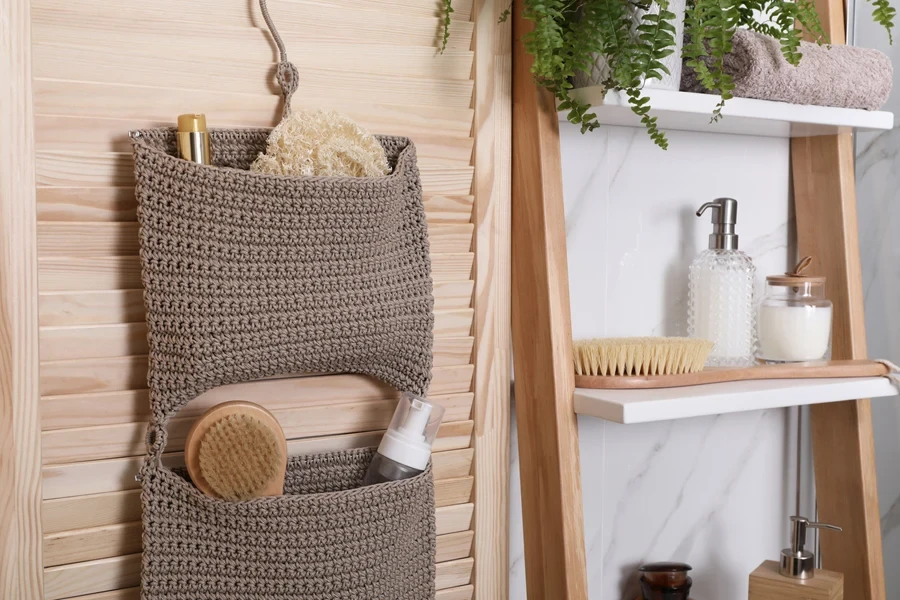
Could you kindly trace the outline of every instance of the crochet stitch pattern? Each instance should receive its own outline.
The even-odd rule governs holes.
[[[207,497],[185,479],[162,464],[167,422],[191,399],[216,386],[299,372],[352,372],[372,375],[401,390],[425,394],[432,374],[433,302],[428,239],[414,145],[405,138],[379,137],[389,159],[392,174],[381,178],[289,177],[251,173],[246,170],[265,145],[269,130],[211,130],[215,166],[199,165],[176,157],[174,129],[133,132],[143,279],[149,343],[150,451],[141,473],[143,521],[142,600],[433,600],[435,570],[434,489],[430,471],[413,479],[358,488],[373,454],[358,450],[290,459],[283,496],[234,503]]]
[[[265,145],[269,129],[211,130],[215,166],[201,165],[175,157],[175,130],[161,129],[133,133],[142,269],[150,351],[149,382],[154,419],[158,423],[204,391],[221,385],[295,373],[358,373],[371,375],[401,390],[425,395],[432,374],[433,300],[427,228],[414,146],[407,138],[380,136],[393,172],[381,178],[323,177],[290,177],[252,173],[246,170]]]
[[[284,496],[263,498],[242,502],[228,502],[207,497],[186,480],[186,476],[163,467],[144,474],[142,497],[144,522],[141,600],[433,600],[435,593],[435,529],[434,492],[431,468],[414,478],[359,488],[374,452],[371,448],[292,458],[289,462]]]

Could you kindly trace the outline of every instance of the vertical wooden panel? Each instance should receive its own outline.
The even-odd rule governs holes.
[[[515,370],[515,387],[524,527],[527,590],[529,599],[586,600],[587,592],[581,489],[576,418],[573,405],[574,379],[560,149],[557,111],[552,95],[537,87],[530,72],[531,58],[525,51],[520,39],[533,25],[521,17],[523,1],[514,2],[512,238],[512,318]]]
[[[111,556],[137,550],[133,536],[139,516],[130,459],[115,459],[119,473],[105,470],[113,464],[91,459],[122,454],[119,449],[99,455],[100,446],[123,443],[126,455],[138,452],[146,412],[145,351],[135,218],[127,129],[168,122],[186,107],[200,107],[221,126],[271,126],[277,99],[271,92],[271,43],[253,2],[202,0],[178,14],[175,30],[168,26],[175,0],[149,4],[134,0],[101,7],[91,0],[33,0],[35,42],[36,180],[46,186],[38,189],[42,255],[39,261],[42,297],[45,450],[83,487],[63,489],[61,478],[48,478],[59,500],[47,500],[44,515],[54,533],[44,580],[44,596],[58,598],[81,594],[129,598],[138,579],[133,556]],[[451,448],[465,460],[436,461],[436,470],[452,478],[440,480],[436,494],[438,507],[473,506],[473,474],[487,478],[476,494],[482,510],[458,537],[479,548],[479,571],[487,586],[480,598],[505,598],[508,573],[506,551],[508,436],[508,283],[509,47],[508,26],[496,27],[505,0],[479,0],[480,39],[473,42],[472,0],[460,0],[451,29],[451,45],[465,49],[437,55],[432,46],[441,5],[433,0],[378,0],[376,8],[358,0],[301,0],[279,4],[275,16],[294,59],[300,57],[307,84],[297,101],[306,107],[326,105],[348,113],[373,132],[409,135],[419,148],[438,302],[438,340],[432,395],[446,388],[480,400],[472,413],[460,403],[446,427],[469,426]],[[222,71],[225,59],[232,68],[227,91],[203,88],[201,79],[187,77],[176,46],[155,42],[200,29],[213,47],[239,41],[247,53],[201,51],[188,70]],[[313,392],[320,401],[339,400],[346,417],[383,404],[384,391],[372,382],[342,387],[340,375]],[[453,551],[464,559],[439,567],[440,597],[467,599],[478,589],[469,548],[461,542]],[[128,27],[137,18],[151,23],[136,52]],[[359,435],[342,418],[328,434]],[[124,530],[131,535],[130,547],[108,543]],[[473,64],[469,47],[486,52],[477,66]],[[252,394],[265,395],[267,383],[252,383]],[[107,528],[96,532],[78,531],[87,523]],[[59,34],[67,38],[68,52],[59,51]],[[294,421],[309,436],[312,422]],[[94,546],[75,542],[91,534]],[[472,469],[472,443],[480,465]],[[392,60],[404,62],[401,69],[389,69]],[[470,336],[482,338],[474,353]],[[351,59],[351,72],[339,63]],[[296,378],[275,383],[296,385]]]
[[[0,597],[12,599],[42,598],[40,498],[40,425],[39,416],[36,241],[36,211],[30,51],[31,37],[30,4],[29,0],[5,0],[0,6],[0,161]]]
[[[478,0],[475,4],[475,162],[475,202],[473,220],[476,224],[475,247],[475,311],[476,365],[474,386],[475,508],[475,600],[494,600],[508,598],[508,535],[496,526],[509,521],[509,499],[508,486],[510,403],[509,392],[510,358],[509,306],[511,111],[511,48],[509,23],[498,25],[499,14],[507,7],[507,0]]]
[[[821,556],[824,568],[844,574],[846,600],[885,600],[885,592],[872,418],[869,399],[811,406],[811,427],[819,520],[839,525],[845,529],[842,533],[823,532],[821,538]],[[864,303],[859,252],[853,148],[851,134],[792,139],[792,164],[799,251],[801,255],[815,255],[817,274],[826,275],[829,298],[834,302],[833,357],[837,359],[866,358]],[[816,5],[832,43],[845,43],[845,16],[843,0],[816,0]]]

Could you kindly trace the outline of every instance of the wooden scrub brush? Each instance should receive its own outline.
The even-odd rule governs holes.
[[[691,373],[701,371],[714,344],[707,340],[671,337],[635,337],[631,338],[601,338],[575,341],[574,346],[574,365],[576,376],[604,377],[619,376],[649,376]]]
[[[185,459],[189,475],[198,489],[207,495],[232,501],[241,501],[264,496],[282,495],[283,491],[287,459],[287,448],[284,433],[276,418],[261,406],[248,402],[226,402],[210,409],[195,422],[188,434],[185,447]]]

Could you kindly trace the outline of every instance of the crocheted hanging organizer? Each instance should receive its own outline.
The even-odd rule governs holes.
[[[176,157],[174,129],[132,131],[145,303],[148,323],[151,419],[148,431],[148,454],[141,471],[143,522],[142,600],[432,600],[435,593],[435,532],[434,489],[431,470],[409,480],[360,487],[372,450],[345,451],[289,459],[284,495],[236,503],[207,497],[192,485],[185,474],[162,465],[169,420],[194,397],[216,386],[293,373],[358,373],[371,375],[403,391],[425,394],[432,368],[433,297],[426,222],[414,145],[406,138],[380,136],[392,172],[379,178],[278,176],[249,172],[249,165],[265,148],[269,129],[212,130],[213,166],[201,165]],[[287,115],[298,78],[266,9],[265,0],[259,2],[282,56],[277,71]]]

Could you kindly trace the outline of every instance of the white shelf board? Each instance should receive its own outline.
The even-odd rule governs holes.
[[[644,88],[643,93],[650,99],[651,115],[658,117],[658,127],[663,130],[676,130],[786,138],[830,135],[857,130],[889,130],[893,128],[893,113],[887,112],[793,104],[743,98],[733,98],[725,103],[722,119],[716,123],[709,123],[712,113],[720,98],[715,95]],[[634,127],[642,127],[640,120],[630,109],[626,95],[621,92],[605,92],[598,86],[573,90],[572,96],[591,105],[601,124]],[[566,121],[566,112],[559,112],[560,121]]]
[[[859,378],[762,380],[732,382],[663,389],[575,389],[575,413],[588,415],[623,424],[643,423],[719,414],[833,402],[845,400],[891,396],[900,394],[900,390],[887,377],[857,377]]]

